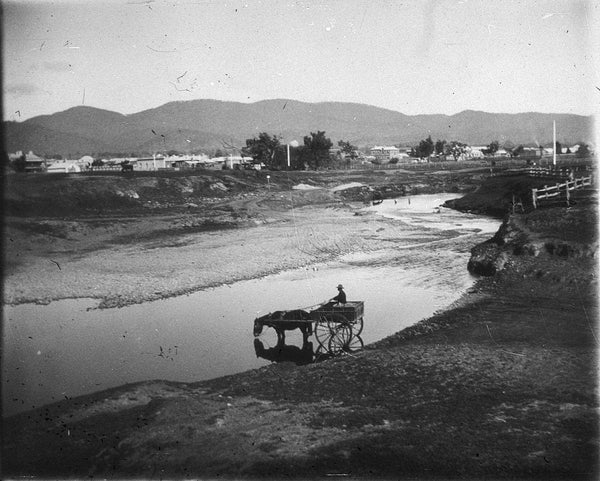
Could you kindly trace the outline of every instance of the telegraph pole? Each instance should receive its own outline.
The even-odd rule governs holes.
[[[557,122],[553,121],[553,166],[556,166],[556,123]]]

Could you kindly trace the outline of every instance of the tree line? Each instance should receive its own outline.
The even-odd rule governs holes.
[[[290,145],[282,143],[282,138],[276,135],[272,136],[265,132],[260,133],[257,137],[246,140],[246,145],[241,149],[242,155],[252,157],[254,162],[263,164],[267,169],[284,169],[288,168],[292,170],[318,169],[332,166],[335,161],[331,158],[330,153],[333,143],[326,135],[325,131],[317,131],[303,137],[303,145]],[[343,152],[350,155],[357,148],[348,142],[339,140],[338,144]]]
[[[468,145],[455,140],[449,141],[438,139],[435,143],[430,136],[420,141],[418,145],[412,148],[409,155],[416,158],[428,158],[432,156],[443,157],[451,156],[456,161],[460,159],[468,150]],[[514,157],[524,156],[525,150],[525,145],[519,145],[515,147],[508,143],[503,147],[509,156]],[[484,155],[493,155],[500,150],[500,146],[499,141],[495,140],[481,150]],[[592,154],[588,144],[581,142],[576,153],[576,157],[587,157]],[[557,141],[554,148],[557,153],[562,153],[562,147],[561,143]],[[539,146],[540,152],[540,157],[543,152],[543,146]],[[572,153],[567,147],[566,154]]]

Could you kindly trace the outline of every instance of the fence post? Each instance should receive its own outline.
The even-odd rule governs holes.
[[[537,189],[533,188],[535,189],[532,189],[532,201],[534,209],[538,208],[537,207]]]
[[[570,196],[569,181],[567,180],[566,184],[565,182],[566,190],[566,203],[568,207],[570,204]]]

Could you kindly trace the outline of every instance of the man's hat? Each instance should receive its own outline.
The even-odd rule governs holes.
[[[343,289],[343,285],[341,284],[340,284],[336,287],[339,289]]]

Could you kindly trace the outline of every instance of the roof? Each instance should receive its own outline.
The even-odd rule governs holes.
[[[46,160],[36,155],[31,151],[27,154],[26,155],[26,161],[29,162],[41,162]]]

